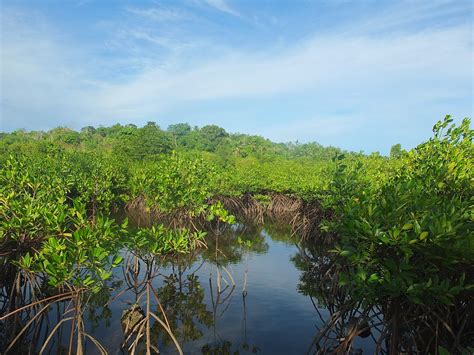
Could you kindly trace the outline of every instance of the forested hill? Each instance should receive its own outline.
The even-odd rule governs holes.
[[[319,160],[329,160],[337,153],[342,153],[340,149],[333,147],[326,147],[314,142],[303,144],[297,143],[275,143],[260,136],[243,134],[232,134],[215,125],[208,125],[201,127],[192,127],[186,123],[171,124],[166,130],[161,129],[155,122],[148,122],[144,127],[138,127],[133,124],[123,125],[117,124],[110,127],[97,127],[87,126],[78,131],[67,128],[59,127],[46,132],[20,130],[10,133],[0,133],[0,153],[15,151],[23,152],[57,146],[88,151],[100,151],[140,160],[173,151],[205,152],[215,156],[223,162],[233,158],[255,157],[260,160],[271,160],[275,158],[285,158],[289,159],[304,158]]]

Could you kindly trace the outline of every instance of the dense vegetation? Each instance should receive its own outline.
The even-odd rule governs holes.
[[[468,118],[456,127],[449,116],[434,126],[434,137],[407,153],[394,144],[389,157],[348,152],[315,144],[276,144],[260,137],[229,133],[217,126],[191,127],[187,124],[172,125],[164,132],[153,121],[141,128],[132,125],[105,127],[85,127],[79,132],[64,128],[43,132],[18,131],[0,135],[0,254],[3,294],[9,296],[1,304],[0,321],[9,321],[0,348],[16,346],[15,334],[27,334],[30,322],[19,310],[32,308],[37,317],[52,303],[72,298],[75,312],[71,319],[76,328],[76,348],[79,353],[86,338],[94,342],[83,330],[81,305],[103,286],[115,266],[132,264],[123,250],[148,261],[188,252],[204,245],[204,231],[215,230],[234,221],[241,211],[225,209],[227,198],[241,199],[238,205],[245,209],[244,201],[253,201],[252,208],[268,208],[277,194],[299,201],[303,218],[315,209],[322,210],[317,219],[301,219],[296,222],[311,224],[311,241],[331,243],[331,269],[338,288],[350,293],[352,300],[366,307],[381,305],[391,335],[389,346],[393,353],[402,349],[467,351],[473,337],[474,241],[473,222],[474,152]],[[148,228],[130,229],[126,220],[112,217],[124,209],[144,215],[153,214],[161,223]],[[143,324],[163,321],[149,309]],[[434,340],[426,343],[419,334],[431,334]],[[416,321],[419,333],[408,335]],[[148,299],[153,291],[148,282],[146,289]],[[213,248],[217,255],[218,243],[216,239]],[[137,348],[138,340],[129,346]]]

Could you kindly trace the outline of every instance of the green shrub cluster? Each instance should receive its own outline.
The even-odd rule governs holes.
[[[354,297],[373,303],[396,298],[407,302],[451,304],[458,295],[472,290],[473,240],[473,133],[466,118],[458,127],[448,117],[435,125],[433,138],[406,153],[397,145],[392,148],[391,157],[345,152],[332,147],[326,148],[316,144],[276,144],[260,137],[229,134],[215,125],[192,129],[189,125],[175,125],[164,131],[151,122],[141,129],[133,125],[102,128],[87,127],[80,132],[60,128],[47,132],[16,132],[0,136],[0,245],[5,254],[16,255],[19,264],[25,269],[45,274],[53,285],[68,284],[90,286],[110,275],[110,269],[120,261],[119,250],[124,247],[148,248],[152,254],[190,251],[203,238],[198,230],[171,230],[161,226],[141,230],[131,235],[128,229],[109,218],[111,210],[138,199],[165,214],[183,210],[189,217],[203,217],[232,223],[233,219],[221,205],[213,203],[218,196],[240,196],[249,192],[265,205],[269,193],[281,193],[320,201],[334,219],[322,222],[322,230],[336,235],[338,260],[345,271],[338,281],[351,289]]]
[[[336,168],[328,198],[329,204],[336,212],[338,218],[322,227],[336,233],[338,237],[338,248],[334,251],[341,256],[340,262],[346,271],[340,275],[340,284],[349,286],[354,297],[369,303],[378,303],[391,299],[419,304],[442,304],[451,305],[459,294],[473,289],[474,239],[473,169],[474,164],[473,131],[469,126],[469,120],[465,119],[459,127],[451,124],[452,120],[449,116],[434,126],[434,137],[404,155],[386,177],[374,183],[372,188],[366,188],[366,178],[378,179],[375,175],[369,174],[359,164],[355,165],[343,158],[336,159]]]

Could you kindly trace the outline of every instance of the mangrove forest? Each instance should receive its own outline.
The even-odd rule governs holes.
[[[193,127],[185,122],[162,129],[155,121],[143,125],[87,126],[78,131],[63,127],[45,131],[18,130],[0,135],[0,354],[254,354],[361,354],[472,354],[474,350],[474,161],[473,131],[468,118],[455,120],[448,116],[434,124],[432,136],[409,151],[394,141],[389,156],[348,151],[315,143],[275,143],[259,136],[231,133],[216,125]]]

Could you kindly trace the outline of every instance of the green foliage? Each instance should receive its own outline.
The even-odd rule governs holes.
[[[12,154],[1,159],[0,182],[0,244],[3,255],[8,255],[21,271],[44,278],[50,286],[67,289],[98,291],[112,274],[112,268],[123,262],[119,252],[124,248],[154,255],[164,255],[178,253],[186,253],[203,244],[204,233],[197,230],[168,229],[163,226],[158,226],[147,229],[140,229],[133,233],[128,230],[126,223],[119,225],[109,217],[112,209],[121,206],[138,188],[146,188],[140,191],[166,211],[186,209],[192,217],[209,210],[208,219],[216,218],[225,223],[233,223],[233,217],[219,204],[206,204],[210,194],[210,184],[204,184],[208,175],[206,163],[198,160],[182,159],[174,155],[148,167],[150,174],[144,181],[139,180],[140,167],[131,171],[135,174],[132,180],[129,169],[112,156],[59,149],[48,154],[40,153],[30,155]],[[144,184],[137,186],[132,183],[137,181]]]
[[[341,262],[349,261],[349,265],[339,282],[352,288],[355,297],[370,303],[396,298],[419,304],[452,304],[456,296],[473,288],[473,279],[466,280],[466,275],[471,275],[474,258],[473,203],[473,180],[474,152],[472,142],[473,132],[469,127],[469,120],[465,119],[460,126],[449,125],[452,121],[448,115],[445,120],[436,124],[434,128],[434,138],[420,145],[403,157],[401,166],[392,171],[377,189],[368,189],[360,183],[367,172],[358,165],[356,169],[349,169],[341,156],[336,168],[329,200],[339,219],[329,227],[340,236],[339,247],[334,250],[342,258]]]
[[[178,137],[182,137],[190,133],[191,133],[192,129],[190,125],[186,123],[180,123],[176,124],[173,124],[169,126],[168,125],[167,131],[173,135],[174,136]]]
[[[69,206],[65,203],[67,198],[67,189],[61,188],[62,182],[61,177],[52,174],[48,164],[43,164],[39,162],[31,162],[27,159],[12,156],[3,162],[0,171],[0,244],[3,248],[17,244],[21,247],[23,244],[27,245],[32,242],[45,239],[51,235],[64,232],[66,227],[69,223]]]
[[[395,298],[414,303],[453,303],[456,297],[472,290],[473,240],[473,133],[467,119],[456,127],[449,116],[434,126],[434,138],[405,153],[399,145],[393,145],[390,158],[375,154],[367,155],[345,152],[333,147],[325,148],[316,143],[301,144],[297,143],[277,144],[256,136],[229,134],[223,129],[212,125],[199,128],[183,124],[172,125],[164,132],[153,121],[141,128],[132,125],[105,127],[86,127],[79,132],[61,128],[46,132],[18,131],[0,136],[0,245],[3,250],[16,255],[17,262],[24,270],[45,275],[54,286],[99,287],[119,260],[118,252],[123,246],[154,255],[187,253],[202,242],[202,233],[196,230],[168,228],[160,225],[131,232],[107,217],[113,209],[138,200],[164,215],[184,215],[190,219],[199,218],[233,224],[234,218],[216,200],[221,196],[239,196],[249,193],[263,205],[268,204],[270,192],[294,195],[310,201],[319,200],[334,218],[322,223],[322,229],[337,237],[338,245],[334,250],[341,267],[340,283],[353,290],[353,296],[370,303]]]
[[[270,162],[261,162],[257,159],[252,157],[235,160],[234,166],[229,166],[219,172],[220,181],[217,187],[220,194],[234,196],[239,196],[247,193],[251,193],[258,197],[273,192],[300,196],[308,200],[317,199],[327,184],[329,179],[329,169],[331,162],[322,161],[306,162],[300,162],[283,159],[277,159]]]
[[[172,139],[153,122],[148,122],[143,128],[135,129],[126,128],[126,130],[119,141],[116,141],[114,145],[114,150],[117,154],[131,159],[142,160],[148,157],[170,152],[172,147]]]
[[[396,144],[392,146],[390,152],[390,158],[394,158],[396,159],[401,157],[403,152],[402,147],[401,149],[401,144]]]
[[[228,212],[220,201],[217,202],[209,206],[208,212],[207,215],[207,220],[210,221],[217,220],[217,221],[229,224],[234,224],[235,222],[235,217]]]
[[[212,194],[212,183],[215,178],[216,173],[212,166],[200,159],[188,158],[175,153],[170,156],[164,156],[160,159],[137,167],[130,182],[132,196],[142,196],[150,207],[156,208],[165,213],[171,212],[178,209],[185,209],[190,216],[197,216],[205,212],[208,207],[207,202]]]
[[[184,254],[196,248],[199,242],[203,242],[206,232],[190,232],[188,229],[174,230],[167,228],[162,224],[147,228],[140,228],[130,235],[125,244],[129,249],[143,254],[162,255],[168,255],[176,253]]]
[[[42,245],[40,250],[31,259],[28,253],[19,260],[19,267],[26,268],[25,262],[29,260],[29,270],[39,272],[47,275],[48,283],[55,287],[65,287],[88,288],[95,292],[99,290],[105,280],[109,279],[112,273],[111,269],[116,266],[123,260],[119,254],[120,238],[127,233],[121,226],[117,226],[113,221],[105,218],[98,218],[96,223],[92,225],[79,218],[74,223],[75,230],[71,233],[65,233],[61,235],[48,238]]]

